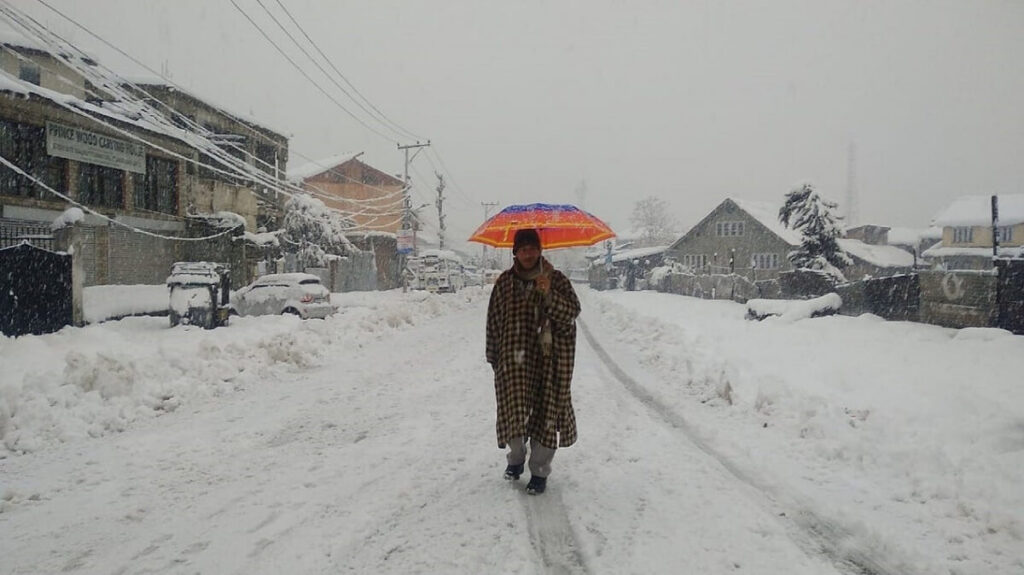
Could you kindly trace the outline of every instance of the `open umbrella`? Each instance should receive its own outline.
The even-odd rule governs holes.
[[[609,226],[595,216],[572,205],[535,203],[533,204],[508,206],[482,224],[468,240],[500,248],[509,248],[513,246],[515,232],[520,229],[537,229],[541,239],[542,248],[547,249],[592,245],[615,236]]]

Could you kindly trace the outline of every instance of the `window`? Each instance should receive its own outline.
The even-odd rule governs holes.
[[[53,189],[62,192],[67,191],[67,159],[50,156],[46,152],[46,141],[45,128],[0,120],[0,154],[20,168]],[[27,197],[55,199],[44,187],[36,184],[30,179],[19,174],[5,166],[0,165],[0,194]]]
[[[744,222],[740,221],[728,221],[724,222],[720,222],[716,223],[716,234],[723,237],[736,236],[742,236],[744,231]]]
[[[1011,242],[1013,239],[1012,235],[1013,227],[1011,226],[1000,226],[996,228],[996,238],[999,243],[1004,243]]]
[[[78,188],[78,199],[82,204],[112,208],[124,208],[124,172],[117,169],[91,164],[81,163],[79,167]]]
[[[682,256],[681,263],[685,266],[696,269],[707,265],[708,259],[707,254],[688,254]]]
[[[19,79],[35,85],[40,85],[40,67],[34,63],[21,61],[19,68]]]
[[[973,227],[953,227],[953,243],[961,244],[962,243],[971,243],[973,240]]]
[[[778,253],[756,253],[752,255],[751,262],[752,268],[759,269],[778,269],[780,260]]]
[[[134,178],[134,207],[141,210],[171,214],[178,214],[178,191],[177,187],[178,175],[178,161],[149,156],[146,159],[146,175],[136,174]]]

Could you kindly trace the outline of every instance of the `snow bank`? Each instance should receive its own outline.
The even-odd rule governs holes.
[[[780,485],[820,514],[863,529],[848,544],[884,555],[890,545],[917,564],[942,568],[908,568],[903,572],[1012,573],[1024,571],[1024,426],[1024,387],[1019,384],[1024,367],[1024,338],[993,329],[956,330],[906,322],[885,322],[874,316],[849,317],[836,315],[812,321],[743,321],[747,307],[730,302],[701,300],[671,294],[610,292],[591,292],[584,304],[601,323],[602,332],[614,334],[613,344],[633,354],[650,377],[643,381],[660,400],[685,416],[725,456],[771,488]],[[929,527],[906,530],[909,525]]]
[[[747,301],[747,318],[761,320],[771,316],[777,316],[783,321],[789,322],[797,320],[836,314],[842,305],[842,299],[837,293],[831,293],[814,299],[804,300],[789,300],[755,299]]]
[[[84,321],[90,324],[134,315],[161,314],[166,315],[169,303],[169,291],[167,285],[112,285],[90,286],[83,289],[83,307]]]
[[[234,317],[229,326],[212,330],[183,326],[169,329],[166,317],[136,317],[79,328],[66,328],[54,334],[16,338],[0,338],[0,457],[44,449],[55,444],[122,431],[140,420],[155,417],[189,403],[243,389],[251,382],[319,365],[336,347],[357,348],[368,338],[377,338],[472,304],[490,292],[472,287],[454,296],[439,296],[423,292],[397,293],[384,298],[374,292],[331,295],[342,310],[326,320],[302,320],[292,316]],[[117,298],[115,289],[94,290],[92,295],[114,306]],[[168,307],[166,287],[159,286],[162,308]],[[92,313],[98,317],[109,312],[108,308],[94,305]]]

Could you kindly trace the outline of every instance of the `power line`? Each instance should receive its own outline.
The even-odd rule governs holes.
[[[330,59],[297,21],[290,12],[280,0],[275,0],[297,29],[299,30],[309,43],[338,76],[377,114],[382,122],[390,125],[397,129],[396,133],[418,140],[424,139],[408,130],[396,122],[392,120],[372,103],[368,98],[362,94],[334,64]],[[372,114],[344,89],[339,85],[338,87],[365,111],[372,116]],[[306,53],[314,63],[316,63],[314,59]],[[329,77],[329,73],[323,72]]]
[[[104,66],[96,62],[95,69],[107,69],[110,76],[91,76],[94,66],[81,67],[74,61],[62,57],[69,47],[87,57],[83,52],[59,35],[47,30],[44,26],[25,14],[20,15],[4,1],[5,8],[1,9],[7,17],[43,43],[53,48],[54,42],[46,38],[44,34],[50,34],[67,46],[57,45],[57,49],[50,53],[87,78],[92,78],[96,85],[103,85],[113,94],[138,107],[137,113],[145,112],[149,107],[145,101],[138,100],[133,93],[122,90],[121,86],[129,86],[137,92],[146,96],[147,100],[159,104],[171,115],[195,131],[190,133],[181,126],[168,122],[162,113],[152,114],[146,117],[166,134],[192,144],[229,169],[232,173],[190,158],[179,155],[108,124],[91,115],[85,115],[90,119],[171,155],[224,175],[248,179],[291,197],[292,193],[278,187],[282,185],[295,191],[331,200],[338,198],[315,189],[304,189],[293,185],[286,180],[269,180],[267,174],[244,163],[239,163],[240,159],[224,152],[221,146],[211,141],[209,131],[151,94],[141,87],[122,79]],[[38,1],[92,36],[180,90],[184,90],[141,62],[43,1]],[[211,107],[219,114],[231,120],[258,137],[277,145],[276,141],[219,108]],[[271,168],[276,168],[244,149],[229,143],[227,145],[258,163]],[[381,199],[400,193],[357,182],[383,193]],[[350,181],[354,179],[330,167],[324,170]],[[71,82],[58,71],[44,67],[65,82]],[[25,58],[5,45],[3,48],[20,59]],[[87,87],[86,91],[100,99],[100,93]],[[38,27],[33,29],[19,17],[30,21]],[[336,208],[328,208],[344,215],[352,215]],[[200,137],[203,143],[196,142],[191,136]],[[75,113],[82,114],[81,110],[68,108]],[[295,154],[304,157],[301,153],[293,150]],[[242,165],[244,171],[234,164]],[[353,215],[362,215],[359,211]]]
[[[338,82],[326,71],[323,67],[288,30],[266,6],[262,0],[255,0],[272,20],[299,49],[321,72],[351,100],[362,110],[372,118],[380,123],[386,128],[390,130],[396,135],[402,137],[403,134],[377,118],[360,102],[356,99]]]
[[[2,155],[0,155],[0,162],[8,168],[25,177],[37,185],[54,194],[71,204],[93,215],[101,218],[111,223],[128,229],[137,233],[161,239],[180,241],[204,241],[225,235],[235,230],[237,226],[231,228],[213,235],[197,238],[166,236],[140,229],[111,218],[84,205],[74,200],[68,196],[57,191],[34,176],[26,172],[10,161]]]
[[[83,25],[49,4],[44,0],[36,0],[41,4],[86,33],[160,79],[168,85],[184,93],[188,91],[167,77],[162,73],[157,71]],[[276,144],[270,137],[248,125],[243,120],[241,124],[248,132],[265,141]],[[147,96],[160,103],[174,114],[192,125],[198,125],[157,99],[148,94]],[[310,162],[317,161],[289,146],[289,152]],[[211,106],[218,114],[231,120],[236,121],[234,117],[226,111]],[[325,170],[345,179],[355,182],[356,181],[342,173],[331,168],[325,168]],[[379,191],[387,192],[385,190],[368,186]]]
[[[239,170],[239,168],[230,164],[238,161],[239,159],[229,154],[223,153],[221,146],[213,143],[207,136],[200,134],[195,134],[203,138],[208,145],[206,146],[196,146],[204,151],[211,157],[227,167],[232,169],[234,173],[230,174],[213,166],[208,165],[198,161],[178,155],[168,150],[155,146],[154,147],[172,155],[206,168],[231,176],[240,176],[244,179],[254,179],[254,183],[259,182],[265,175],[262,171],[258,170],[248,171],[252,168],[247,164],[242,164],[245,170]],[[119,93],[126,101],[133,101],[133,98],[127,93],[118,89],[118,85],[128,85],[140,93],[148,97],[148,99],[161,105],[171,114],[180,118],[181,121],[192,127],[198,132],[207,132],[206,129],[181,114],[171,107],[150,94],[144,89],[136,85],[119,78],[114,80],[107,77],[101,77],[97,84],[106,86],[113,92]],[[87,28],[52,6],[44,0],[37,0],[43,5],[58,15],[84,31],[88,34],[127,58],[165,81],[168,85],[184,92],[185,90],[167,78],[162,74],[154,70],[139,60]],[[323,92],[352,117],[379,135],[386,138],[383,134],[374,130],[363,122],[328,94],[324,90],[321,86],[314,81],[290,58],[283,51],[277,44],[273,42],[261,28],[236,3],[232,0],[232,4],[246,17],[281,54],[298,70],[319,89]],[[305,189],[293,186],[287,181],[266,181],[260,182],[264,185],[269,187],[275,191],[291,196],[291,193],[280,188],[278,186],[283,185],[287,187],[292,187],[296,190],[333,201],[343,200],[343,199],[323,192],[313,186],[313,189]],[[376,190],[382,193],[384,197],[392,197],[401,192],[395,192],[360,182],[358,182],[347,175],[334,169],[334,167],[328,167],[324,171],[332,173],[346,180],[352,181]],[[251,158],[253,162],[261,164],[265,166],[273,168],[269,163],[251,154],[247,151],[234,145],[228,144],[228,146],[240,151],[242,154]],[[243,121],[238,123],[240,123],[244,128],[258,137],[276,144],[278,143],[271,139],[266,135],[256,130]],[[164,132],[173,131],[174,132],[183,130],[180,126],[164,123]],[[345,215],[378,215],[370,213],[366,210],[349,214],[341,210],[330,208]],[[238,121],[226,112],[215,107],[213,108],[216,112],[234,121]],[[64,62],[81,73],[87,71],[75,66],[75,62],[68,61]],[[49,32],[54,36],[69,46],[75,48],[71,43],[57,35]],[[292,150],[293,153],[308,160],[313,161],[296,150]],[[134,101],[141,108],[145,108],[145,102]],[[287,33],[287,31],[275,17],[275,22]],[[307,51],[303,50],[304,54],[316,63]],[[289,37],[302,49],[301,45],[289,34]],[[38,26],[44,29],[40,23],[33,21]],[[90,115],[88,116],[95,121],[100,121]],[[261,6],[266,10],[266,6],[260,1]],[[148,144],[150,143],[140,139],[138,140]],[[130,137],[134,137],[134,135],[125,133]],[[31,20],[30,16],[22,15]],[[318,65],[322,72],[327,73]],[[273,19],[273,14],[268,13]],[[88,56],[83,53],[84,58]],[[161,113],[157,115],[163,117]],[[151,116],[150,120],[155,120]],[[350,98],[352,96],[346,93]]]
[[[239,13],[241,13],[257,30],[295,69],[338,107],[357,122],[368,130],[390,142],[395,142],[391,138],[379,131],[369,125],[347,108],[331,95],[304,70],[276,43],[269,36],[234,0],[229,0]]]

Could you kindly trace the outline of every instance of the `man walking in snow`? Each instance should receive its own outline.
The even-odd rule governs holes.
[[[529,463],[531,478],[526,489],[529,494],[544,493],[555,449],[572,445],[578,437],[571,399],[571,382],[574,365],[576,334],[575,318],[580,314],[580,303],[568,278],[542,257],[540,238],[537,230],[525,229],[516,232],[513,244],[514,265],[501,274],[494,284],[489,303],[486,330],[486,358],[494,371],[497,408],[497,443],[502,450],[508,445],[506,480],[517,480],[523,472],[527,459],[527,440],[529,444]]]

